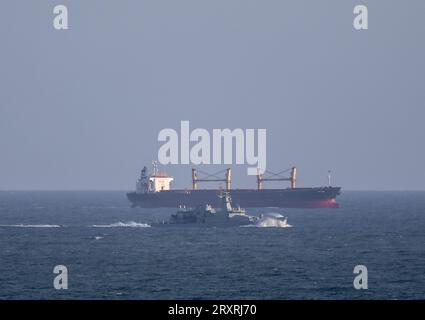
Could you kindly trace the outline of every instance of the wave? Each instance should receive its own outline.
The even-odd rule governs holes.
[[[126,206],[81,206],[81,209],[127,209],[130,207]]]
[[[42,224],[15,224],[13,225],[0,225],[0,227],[8,227],[25,228],[59,228],[62,226],[58,225]]]
[[[91,227],[102,228],[106,228],[121,227],[140,228],[146,227],[150,227],[150,225],[148,224],[143,223],[139,223],[132,221],[128,221],[130,222],[120,222],[104,225],[94,225]]]
[[[292,227],[292,225],[288,224],[286,220],[280,220],[268,217],[266,217],[251,225],[253,227],[268,227],[283,228]]]
[[[279,218],[284,218],[284,216],[282,214],[273,212],[269,212],[271,213],[264,213],[263,215],[264,217]]]
[[[262,215],[259,219],[252,224],[244,226],[245,227],[260,227],[265,228],[269,227],[276,228],[286,228],[291,227],[293,226],[289,224],[288,225],[287,220],[284,216],[279,213],[275,213],[271,212],[273,213],[266,213]]]

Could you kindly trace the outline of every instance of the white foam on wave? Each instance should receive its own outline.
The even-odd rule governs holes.
[[[269,217],[265,217],[254,224],[250,226],[255,227],[269,227],[282,228],[293,227],[285,221],[283,221],[276,219],[274,219]]]
[[[143,223],[139,223],[132,221],[128,221],[130,222],[120,222],[104,225],[93,225],[93,227],[102,228],[107,228],[122,227],[139,228],[150,227],[150,225],[148,224]]]
[[[259,219],[259,220],[252,224],[244,226],[244,227],[248,227],[277,228],[285,228],[292,227],[292,225],[288,224],[286,219],[283,220],[284,216],[279,213],[275,213],[271,212],[272,213],[267,213],[263,214],[263,217]]]
[[[58,228],[62,227],[59,225],[41,224],[15,224],[13,225],[0,225],[0,227],[7,227],[24,228]]]
[[[266,213],[262,215],[266,217],[279,218],[284,218],[284,216],[282,214],[273,212],[269,212],[271,213]]]

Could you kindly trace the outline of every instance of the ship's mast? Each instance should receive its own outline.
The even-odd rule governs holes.
[[[226,191],[230,191],[231,189],[231,170],[229,167],[228,169],[212,174],[205,173],[200,170],[199,171],[205,175],[207,176],[204,178],[199,178],[198,175],[198,170],[194,169],[192,169],[192,182],[193,190],[198,190],[198,183],[201,182],[225,182],[226,184]],[[225,170],[225,177],[224,179],[217,175],[223,173]]]
[[[328,186],[331,187],[331,170],[328,170]]]
[[[292,168],[288,169],[285,170],[278,173],[274,173],[269,171],[265,171],[270,175],[268,177],[264,177],[258,170],[257,179],[257,189],[262,191],[263,187],[263,181],[289,181],[292,189],[296,188],[297,173],[297,169],[294,165]],[[289,171],[290,170],[290,177],[283,176],[282,174]]]
[[[153,171],[153,176],[156,176],[158,173],[158,162],[156,161],[152,161]]]
[[[193,190],[198,190],[198,177],[196,169],[192,168],[192,178]]]

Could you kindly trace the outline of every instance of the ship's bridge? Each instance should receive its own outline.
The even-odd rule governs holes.
[[[152,190],[153,192],[157,192],[171,189],[171,183],[174,179],[174,178],[165,174],[163,174],[159,173],[159,174],[152,175],[149,177],[150,185],[152,186]]]

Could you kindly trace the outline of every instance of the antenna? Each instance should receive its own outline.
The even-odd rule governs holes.
[[[328,185],[330,188],[331,184],[331,170],[328,170]]]
[[[156,161],[152,161],[153,169],[153,175],[156,176],[158,172],[158,162]]]

